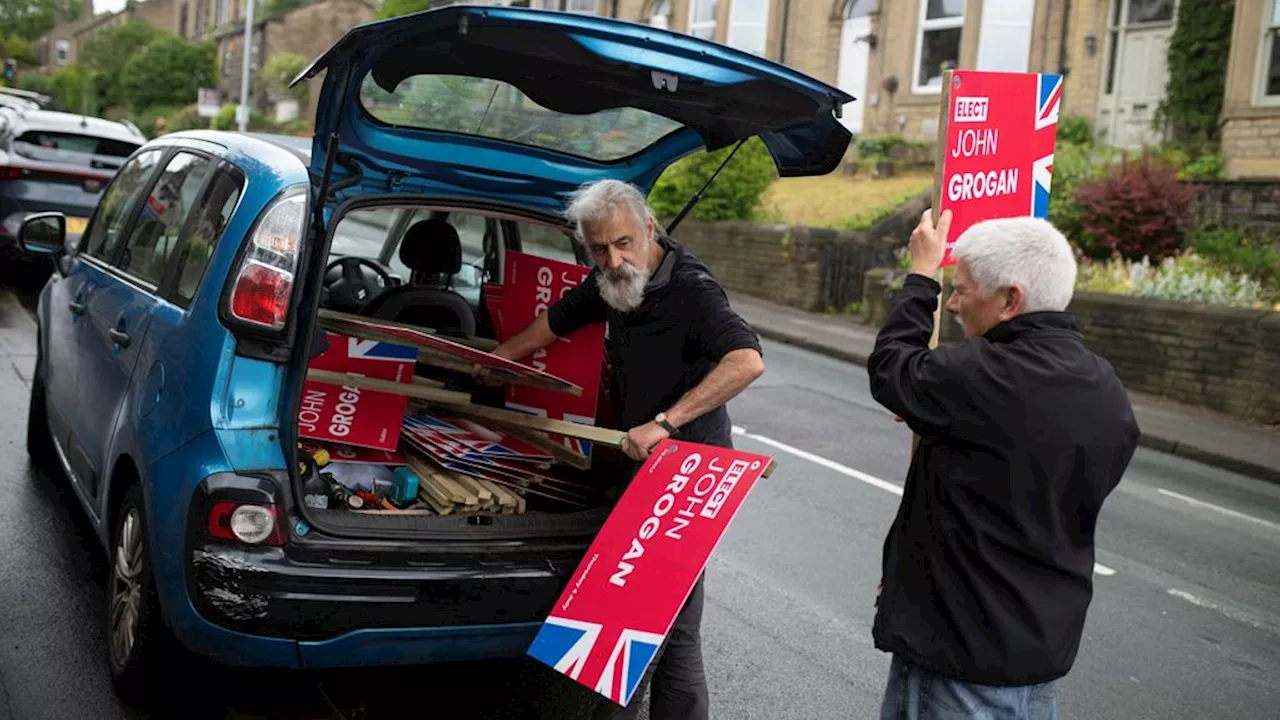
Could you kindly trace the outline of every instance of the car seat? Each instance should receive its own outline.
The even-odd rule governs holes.
[[[427,327],[443,333],[474,336],[477,327],[474,312],[467,300],[452,289],[452,279],[462,268],[461,242],[458,233],[442,214],[414,223],[407,231],[399,249],[399,259],[411,272],[409,283],[392,288],[374,298],[361,312],[364,316]]]

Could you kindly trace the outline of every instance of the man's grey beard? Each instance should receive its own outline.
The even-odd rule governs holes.
[[[644,290],[651,274],[647,268],[640,268],[624,261],[617,269],[604,269],[596,280],[602,298],[607,304],[620,312],[627,313],[639,307],[643,300]]]

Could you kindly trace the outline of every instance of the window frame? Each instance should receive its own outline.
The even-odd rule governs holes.
[[[159,288],[160,296],[174,305],[188,312],[198,296],[208,275],[208,269],[226,234],[226,230],[244,202],[249,183],[247,173],[227,160],[211,156],[216,161],[216,165],[198,192],[193,210],[204,206],[215,187],[216,181],[221,177],[231,177],[237,186],[237,196],[227,223],[222,232],[213,242],[213,249],[201,272],[191,299],[183,298],[178,292],[182,269],[181,260],[192,235],[196,213],[192,212],[185,218],[166,273]]]
[[[1280,36],[1280,22],[1276,18],[1277,12],[1280,8],[1280,0],[1270,0],[1269,7],[1264,5],[1264,11],[1268,11],[1260,20],[1260,34],[1257,55],[1255,59],[1255,65],[1253,89],[1253,105],[1261,107],[1273,107],[1280,106],[1280,94],[1268,95],[1266,91],[1267,79],[1267,70],[1271,52]]]
[[[711,33],[709,38],[701,38],[713,41],[718,41],[719,33],[719,15],[721,11],[720,4],[723,0],[690,0],[688,7],[688,17],[686,34],[695,37],[703,37],[695,34],[698,29],[710,28]],[[695,18],[699,3],[715,3],[716,6],[712,21],[697,22]]]
[[[957,16],[931,20],[927,19],[928,7],[929,0],[919,0],[917,7],[916,39],[911,79],[911,91],[913,95],[940,95],[942,91],[942,86],[928,86],[919,84],[920,73],[923,56],[923,44],[925,33],[934,31],[958,29],[961,33],[961,50],[963,46],[963,29],[969,10],[967,0],[961,0],[961,13]],[[957,67],[961,58],[957,57]]]
[[[159,168],[163,168],[170,151],[163,147],[148,147],[144,146],[124,161],[119,169],[104,188],[98,204],[79,239],[75,254],[87,261],[92,261],[105,269],[110,267],[119,249],[119,245],[112,249],[111,257],[97,257],[89,252],[89,241],[98,223],[102,221],[103,200],[121,180],[125,167],[139,159],[142,155],[154,152],[159,153],[160,158],[157,162],[156,169],[152,169],[142,185],[142,189],[149,192]],[[124,209],[124,222],[121,231],[126,238],[132,228],[135,211],[138,205],[137,198]]]
[[[745,2],[748,0],[730,0],[726,33],[726,40],[725,44],[736,49],[758,55],[767,58],[769,35],[769,19],[772,8],[771,0],[751,0],[763,4],[764,18],[761,22],[751,21],[735,21],[735,13],[741,2]],[[748,26],[752,27],[759,26],[762,30],[762,44],[758,52],[735,44],[734,40],[735,28],[739,26]]]

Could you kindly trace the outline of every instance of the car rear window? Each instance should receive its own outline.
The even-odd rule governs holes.
[[[468,134],[534,146],[600,161],[619,160],[633,155],[680,128],[681,124],[659,115],[634,108],[620,108],[584,115],[573,115],[554,112],[539,105],[514,86],[497,80],[474,77],[423,74],[406,78],[389,94],[369,76],[363,81],[360,100],[365,110],[374,118],[389,125]]]
[[[29,130],[15,139],[13,148],[16,153],[33,160],[71,164],[101,169],[118,169],[125,159],[138,149],[138,144],[90,135],[53,131]]]

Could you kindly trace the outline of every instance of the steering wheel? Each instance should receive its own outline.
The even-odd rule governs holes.
[[[327,284],[330,306],[336,309],[358,310],[369,302],[372,298],[396,284],[394,280],[387,270],[371,260],[356,256],[347,256],[331,262],[326,268],[324,275],[327,280],[330,273],[336,268],[341,268],[341,274],[339,278]],[[377,276],[381,287],[374,286],[363,271],[361,267],[369,267]]]

